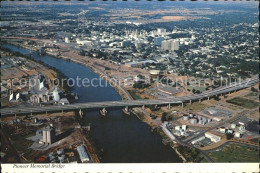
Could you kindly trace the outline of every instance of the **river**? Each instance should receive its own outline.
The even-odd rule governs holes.
[[[166,162],[171,163],[181,162],[181,160],[174,150],[169,147],[162,144],[162,139],[158,134],[152,133],[149,126],[134,116],[125,115],[120,109],[110,109],[106,117],[101,116],[98,111],[85,111],[83,120],[85,124],[91,123],[92,128],[90,133],[97,143],[99,147],[103,148],[104,152],[101,159],[101,163],[153,163],[157,162],[162,163]],[[82,65],[64,60],[55,58],[47,55],[39,56],[36,52],[32,52],[33,58],[38,61],[41,61],[55,68],[64,74],[66,77],[76,79],[77,75],[80,79],[87,78],[91,80],[93,78],[98,78],[100,77],[88,68]],[[95,87],[92,86],[88,87],[80,87],[76,85],[72,87],[72,92],[77,93],[79,97],[78,102],[87,102],[110,101],[123,100],[117,92],[112,86],[102,87],[101,86]],[[19,52],[23,54],[30,54],[29,50],[23,48],[19,48],[11,45],[2,45],[3,47],[11,49],[14,52]],[[103,85],[106,81],[101,81]]]

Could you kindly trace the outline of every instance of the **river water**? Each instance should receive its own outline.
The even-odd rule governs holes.
[[[99,147],[105,151],[102,155],[101,162],[106,163],[150,163],[161,162],[159,163],[168,162],[181,162],[181,160],[175,152],[175,151],[168,146],[163,145],[161,138],[158,134],[152,133],[148,125],[141,121],[136,117],[132,115],[131,116],[123,114],[122,110],[116,109],[110,109],[106,117],[101,116],[98,111],[85,111],[83,120],[85,124],[91,123],[92,128],[90,133],[97,143]],[[76,79],[77,75],[80,79],[87,78],[91,80],[93,78],[98,78],[100,77],[88,68],[82,65],[64,60],[55,58],[47,55],[39,56],[36,52],[32,52],[33,58],[38,61],[41,61],[55,68],[64,74],[66,77]],[[97,87],[89,86],[91,87],[75,86],[72,87],[72,92],[77,93],[79,97],[78,102],[87,102],[110,101],[123,100],[114,88],[108,85],[107,87]],[[19,52],[23,54],[30,54],[29,50],[23,48],[19,48],[11,45],[4,45],[2,46],[10,49],[14,52]],[[106,81],[101,81],[103,85]],[[98,85],[98,82],[94,83]]]

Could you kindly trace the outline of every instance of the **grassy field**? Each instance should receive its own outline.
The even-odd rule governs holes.
[[[257,92],[252,92],[244,96],[247,97],[249,97],[247,98],[258,100],[259,96],[259,93]]]
[[[188,109],[186,110],[190,109],[194,111],[199,111],[204,109],[209,106],[206,105],[198,102],[194,102],[190,105],[188,102],[184,107],[184,109]]]
[[[240,97],[235,97],[237,98],[234,98],[226,101],[229,103],[244,107],[244,108],[253,109],[251,108],[255,108],[260,105],[259,104],[259,103],[255,101]]]
[[[260,161],[258,153],[258,151],[251,149],[247,147],[234,144],[230,144],[226,146],[220,151],[216,151],[216,152],[209,153],[209,156],[216,162],[258,162]]]
[[[128,91],[134,100],[142,99],[138,94],[137,96],[137,91],[135,90],[128,90]]]

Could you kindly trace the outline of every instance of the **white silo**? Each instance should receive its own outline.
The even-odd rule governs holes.
[[[175,126],[175,130],[179,131],[180,130],[180,126]]]
[[[189,120],[189,116],[187,115],[183,115],[183,120],[185,121]]]
[[[197,123],[197,119],[195,118],[191,118],[189,122],[192,124],[196,124]]]
[[[237,132],[235,132],[235,136],[236,138],[240,138],[241,137],[241,133]]]
[[[60,99],[59,93],[58,92],[56,87],[55,90],[53,92],[53,100],[55,101],[59,101]]]
[[[231,128],[234,129],[236,128],[236,124],[231,124]]]

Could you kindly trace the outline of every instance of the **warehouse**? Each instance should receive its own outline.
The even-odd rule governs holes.
[[[220,141],[221,139],[221,137],[208,132],[206,132],[205,135],[206,138],[209,138],[212,142],[216,142],[215,143]]]

